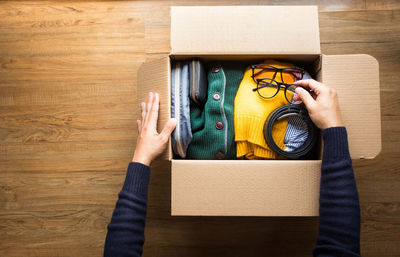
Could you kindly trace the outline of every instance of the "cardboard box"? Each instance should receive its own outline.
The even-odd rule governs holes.
[[[170,116],[171,61],[199,57],[206,61],[219,60],[253,60],[257,62],[269,58],[293,62],[311,71],[316,79],[338,90],[340,107],[344,123],[348,131],[350,152],[353,159],[372,159],[381,151],[381,141],[379,69],[377,60],[368,55],[321,55],[319,38],[318,11],[317,6],[221,6],[219,7],[171,7],[171,51],[168,57],[144,63],[138,71],[138,103],[145,100],[149,91],[158,91],[161,97],[159,121],[160,130]],[[321,154],[317,160],[212,160],[173,160],[171,145],[159,158],[172,160],[171,215],[253,216],[318,216]]]

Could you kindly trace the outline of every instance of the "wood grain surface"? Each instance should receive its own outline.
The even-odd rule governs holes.
[[[363,256],[400,256],[400,67],[400,4],[399,0],[383,1],[378,0],[270,1],[181,1],[3,1],[0,5],[0,256],[101,256],[108,224],[134,148],[137,134],[135,121],[138,114],[138,104],[136,100],[136,72],[142,62],[167,55],[169,51],[169,5],[244,5],[273,4],[318,4],[322,53],[329,54],[365,53],[375,56],[380,63],[382,130],[383,150],[375,160],[353,161],[359,190],[362,214],[362,227],[361,244]],[[310,256],[317,234],[318,218],[170,217],[170,171],[168,162],[153,162],[150,187],[144,256]]]

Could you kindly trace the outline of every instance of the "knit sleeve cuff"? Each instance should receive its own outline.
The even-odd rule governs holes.
[[[323,158],[329,160],[327,159],[350,158],[350,156],[348,144],[347,131],[345,127],[333,127],[322,130],[322,136],[324,141],[324,145]]]
[[[150,167],[141,163],[135,162],[131,162],[128,167],[128,168],[124,184],[122,190],[147,195],[149,182],[150,178]]]

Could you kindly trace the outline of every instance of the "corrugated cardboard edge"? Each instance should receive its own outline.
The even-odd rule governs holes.
[[[318,6],[174,6],[170,8],[171,16],[171,54],[192,54],[196,53],[211,54],[272,54],[276,53],[285,54],[320,54],[320,48],[318,14]]]
[[[374,159],[380,152],[382,147],[381,136],[380,88],[379,81],[379,63],[374,57],[364,54],[356,54],[352,55],[322,55],[322,82],[331,87],[337,90],[342,117],[348,133],[348,139],[350,152],[352,159]]]
[[[159,112],[158,125],[157,129],[159,133],[167,122],[171,116],[170,105],[171,107],[170,80],[170,76],[171,72],[170,61],[169,57],[163,57],[163,58],[145,62],[139,68],[137,74],[138,81],[137,90],[137,101],[139,110],[140,110],[140,103],[144,101],[147,102],[149,92],[158,92],[160,96],[160,105]],[[171,160],[172,158],[171,139],[169,139],[168,145],[166,149],[157,159],[164,160]],[[139,116],[140,112],[138,110]]]
[[[172,160],[171,215],[199,216],[318,216],[320,176],[321,161],[297,161],[255,160],[251,161],[237,160],[211,160],[207,161],[201,160]],[[281,169],[284,164],[286,169]]]

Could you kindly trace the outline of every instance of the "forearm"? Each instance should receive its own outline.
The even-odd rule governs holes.
[[[110,224],[108,226],[108,231],[105,244],[104,252],[104,256],[141,256],[142,252],[142,248],[144,241],[144,233],[147,204],[147,193],[150,174],[150,168],[147,166],[140,163],[131,162],[128,168],[124,184],[115,207]]]
[[[324,148],[321,171],[320,208],[320,217],[319,232],[317,244],[313,251],[314,256],[360,256],[360,211],[358,194],[348,147],[347,134],[345,127],[336,127],[323,130]]]

